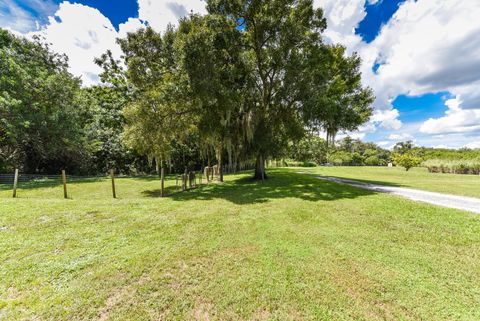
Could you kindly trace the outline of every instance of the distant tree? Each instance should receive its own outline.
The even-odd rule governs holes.
[[[292,143],[290,149],[290,157],[298,161],[305,162],[313,161],[317,164],[322,164],[327,162],[327,148],[326,141],[318,136],[310,134],[298,142]]]
[[[401,142],[396,143],[393,149],[394,152],[400,154],[404,154],[412,150],[414,145],[413,144],[413,143],[410,139],[409,141]]]
[[[395,165],[399,166],[404,167],[406,171],[408,171],[413,167],[419,166],[421,164],[422,160],[422,159],[414,155],[409,153],[404,153],[406,154],[394,154],[393,157],[393,161]]]
[[[360,153],[356,152],[353,152],[351,156],[351,164],[349,165],[359,166],[364,164],[364,158]]]
[[[364,160],[365,165],[370,166],[377,166],[381,165],[381,161],[378,156],[373,155],[368,157]]]

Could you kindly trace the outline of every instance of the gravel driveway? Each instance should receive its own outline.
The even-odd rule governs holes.
[[[361,188],[372,190],[374,191],[388,193],[401,196],[415,201],[419,201],[450,208],[468,211],[480,214],[480,199],[476,198],[452,195],[418,190],[409,188],[395,187],[365,183],[353,180],[333,177],[319,176],[318,178],[320,179]]]

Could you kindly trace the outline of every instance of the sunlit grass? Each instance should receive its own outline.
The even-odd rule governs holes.
[[[464,212],[416,203],[399,198],[324,181],[288,170],[274,170],[265,183],[251,181],[248,174],[228,176],[225,184],[214,184],[166,198],[155,197],[145,192],[159,188],[157,180],[127,179],[119,184],[118,199],[111,199],[108,180],[86,183],[68,200],[63,200],[61,186],[49,191],[33,189],[19,199],[1,198],[0,203],[0,320],[85,320],[90,319],[113,320],[379,320],[387,319],[480,320],[480,217]]]
[[[407,171],[400,167],[395,167],[391,168],[385,167],[370,167],[366,166],[352,167],[322,167],[312,168],[302,168],[301,171],[313,173],[328,176],[360,180],[367,182],[388,185],[421,189],[428,191],[476,197],[480,197],[480,175],[455,174],[439,173],[429,173],[426,168],[414,168]]]

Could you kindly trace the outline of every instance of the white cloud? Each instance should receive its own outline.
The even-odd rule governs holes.
[[[390,103],[399,95],[420,95],[432,92],[448,91],[463,101],[455,108],[450,108],[444,116],[437,119],[428,119],[421,127],[421,133],[427,134],[475,133],[480,131],[480,44],[480,1],[450,0],[408,0],[400,5],[396,13],[382,28],[378,36],[369,44],[362,41],[354,33],[354,29],[366,14],[363,6],[367,0],[357,0],[351,1],[318,0],[314,3],[324,7],[329,26],[326,35],[328,41],[339,41],[348,47],[349,51],[358,51],[363,61],[361,69],[364,84],[373,88],[376,96],[374,104],[375,112],[371,120],[385,129],[399,129],[402,125],[398,118],[399,114]],[[467,137],[454,137],[458,142],[465,141]],[[372,68],[376,63],[381,64],[375,73]],[[370,4],[378,1],[372,0]]]
[[[31,32],[26,36],[42,35],[51,46],[54,51],[66,54],[69,58],[70,71],[75,75],[82,78],[84,85],[90,85],[99,82],[98,75],[102,70],[94,63],[94,59],[99,57],[109,49],[113,52],[114,57],[119,58],[121,54],[120,48],[116,42],[117,38],[126,36],[126,34],[145,26],[145,22],[159,32],[163,32],[169,23],[176,24],[179,18],[191,12],[205,12],[205,2],[200,0],[192,1],[185,0],[169,1],[163,0],[159,1],[145,0],[139,0],[139,18],[130,18],[125,23],[120,24],[117,31],[108,18],[96,9],[80,4],[64,1],[60,5],[54,16],[49,17],[48,22],[40,31]],[[28,13],[25,13],[25,19],[31,21],[33,17],[28,17]],[[39,0],[28,0],[34,2]],[[19,19],[19,23],[24,20]]]
[[[351,54],[362,41],[361,37],[355,34],[355,29],[361,21],[365,18],[366,13],[364,8],[365,0],[314,0],[314,6],[322,8],[327,21],[327,25],[328,27],[324,35],[329,43],[340,43],[345,45]]]
[[[457,98],[446,100],[445,105],[449,108],[444,117],[435,119],[431,118],[424,122],[420,129],[421,132],[429,134],[459,133],[480,132],[480,109],[462,109],[461,106],[462,102],[457,96]]]
[[[169,24],[177,24],[178,19],[185,16],[191,12],[198,13],[206,13],[206,5],[205,1],[199,0],[172,0],[168,1],[162,0],[138,0],[139,8],[139,17],[141,20],[148,21],[151,27],[159,31],[164,31]]]
[[[101,56],[109,48],[117,58],[120,56],[120,48],[116,43],[116,39],[119,35],[110,21],[96,9],[80,4],[74,4],[67,2],[62,2],[54,17],[49,17],[49,23],[39,32],[30,33],[29,36],[39,34],[44,37],[54,51],[61,53],[65,53],[69,58],[70,71],[75,75],[81,77],[85,85],[89,85],[98,82],[98,75],[101,71],[100,67],[94,63],[94,59]]]
[[[411,134],[407,133],[401,133],[399,134],[390,134],[387,139],[399,141],[409,140],[413,139],[413,136]]]
[[[398,110],[394,109],[390,109],[384,110],[380,109],[376,109],[373,114],[370,121],[375,124],[379,123],[378,124],[385,129],[390,129],[397,130],[401,128],[402,124],[400,120],[398,120],[399,114]]]

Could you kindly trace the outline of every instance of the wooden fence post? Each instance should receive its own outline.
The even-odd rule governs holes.
[[[165,174],[165,170],[163,166],[161,169],[161,197],[164,197],[164,186]]]
[[[66,199],[68,198],[67,187],[67,179],[65,170],[62,170],[61,174],[62,176],[63,189],[64,193],[64,198]]]
[[[110,173],[112,185],[112,192],[113,198],[116,198],[115,180],[114,172],[113,168],[112,170],[111,168]]]
[[[206,180],[207,185],[209,181],[209,174],[208,170],[209,168],[207,165],[204,169],[204,173]]]
[[[18,182],[19,170],[17,169],[15,169],[14,183],[13,186],[13,198],[16,198],[17,196],[17,186]]]

